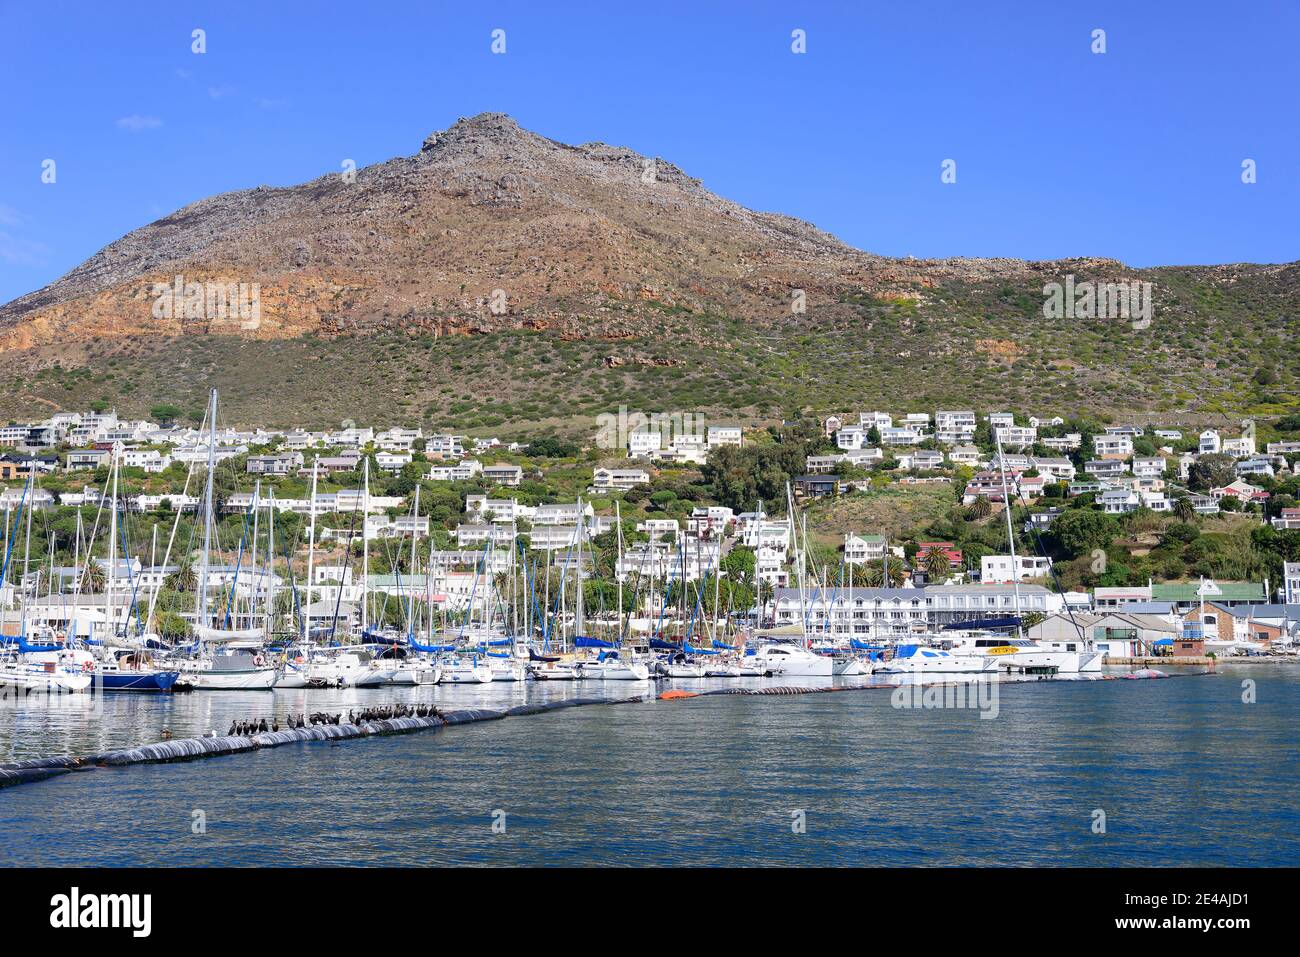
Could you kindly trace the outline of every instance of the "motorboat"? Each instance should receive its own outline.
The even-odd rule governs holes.
[[[992,657],[970,654],[954,654],[947,650],[915,644],[899,645],[891,658],[876,665],[875,674],[996,674],[998,662]]]
[[[756,663],[775,676],[792,677],[829,677],[833,675],[834,666],[832,658],[817,654],[797,644],[771,642],[760,645],[755,654]]]
[[[1014,673],[1030,671],[1048,671],[1059,674],[1070,674],[1100,672],[1103,656],[1101,652],[1082,650],[1056,650],[1047,648],[1028,638],[990,633],[975,632],[965,635],[959,635],[952,648],[960,654],[983,656],[995,659],[995,670],[1004,673]]]

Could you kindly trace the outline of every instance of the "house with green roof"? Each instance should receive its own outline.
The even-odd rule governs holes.
[[[1218,603],[1226,607],[1251,604],[1264,604],[1267,600],[1264,583],[1246,582],[1212,582],[1207,580],[1205,584],[1207,591],[1202,597],[1200,582],[1152,584],[1150,600],[1172,602],[1177,612],[1184,612],[1200,604],[1203,596],[1205,601]]]

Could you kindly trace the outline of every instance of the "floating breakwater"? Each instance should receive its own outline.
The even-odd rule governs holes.
[[[215,736],[167,741],[80,757],[65,756],[23,760],[0,765],[0,788],[39,781],[75,771],[88,771],[97,768],[193,760],[234,754],[304,742],[352,740],[369,736],[403,734],[440,728],[590,705],[633,703],[645,701],[644,695],[626,698],[582,698],[520,706],[504,711],[485,709],[464,709],[429,717],[404,717],[263,732],[247,736]]]

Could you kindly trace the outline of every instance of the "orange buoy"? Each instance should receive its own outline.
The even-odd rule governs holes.
[[[698,696],[698,693],[679,690],[670,690],[663,693],[659,696],[661,700],[671,700],[689,698]]]

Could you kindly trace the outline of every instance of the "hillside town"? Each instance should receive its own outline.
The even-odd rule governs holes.
[[[79,624],[124,630],[149,590],[166,592],[191,564],[201,490],[192,475],[215,462],[218,528],[208,586],[242,600],[236,623],[259,628],[269,616],[327,620],[352,633],[369,620],[396,626],[412,600],[441,615],[490,616],[501,595],[480,585],[485,574],[504,579],[529,563],[546,577],[577,571],[593,615],[613,613],[616,591],[648,635],[690,586],[713,620],[741,620],[749,627],[801,627],[818,642],[896,641],[964,622],[1019,616],[1034,640],[1068,643],[1086,635],[1102,651],[1121,658],[1292,647],[1300,617],[1300,513],[1294,471],[1300,438],[1281,436],[1258,449],[1254,422],[1237,431],[1100,424],[968,410],[828,416],[793,442],[793,426],[754,428],[677,418],[627,432],[621,449],[586,448],[554,437],[527,442],[427,432],[420,427],[344,425],[333,430],[208,428],[167,421],[129,420],[103,408],[0,427],[0,506],[5,514],[4,625],[75,631]],[[1196,537],[1195,522],[1232,520],[1272,531],[1277,573],[1250,578],[1192,576],[1062,583],[1054,564],[1098,513],[1117,522],[1165,521],[1168,534]],[[839,502],[926,486],[950,498],[955,520],[982,534],[983,542],[888,536],[868,527],[830,537],[816,526]],[[765,453],[797,447],[803,455],[767,500],[718,493],[727,463],[755,472]],[[104,543],[94,543],[115,461],[120,470],[121,556],[108,576]],[[251,560],[241,549],[253,518],[273,514],[286,549],[284,562]],[[169,604],[162,628],[185,634],[198,623],[185,601]],[[295,611],[258,604],[269,592],[306,587]],[[77,565],[89,553],[102,567],[92,580]],[[1082,558],[1107,555],[1101,538]],[[1052,537],[1058,521],[1075,535]],[[26,505],[26,526],[13,520]]]

